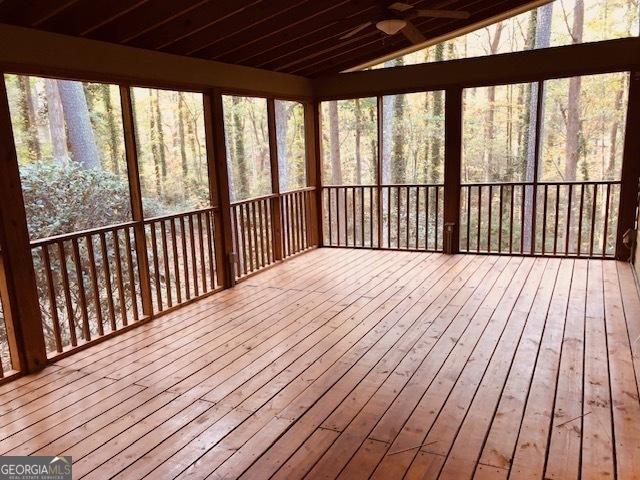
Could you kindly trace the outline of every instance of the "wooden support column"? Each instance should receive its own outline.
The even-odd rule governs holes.
[[[46,366],[47,358],[35,273],[32,260],[29,236],[17,157],[14,142],[7,94],[3,76],[0,76],[0,223],[2,258],[2,267],[0,267],[0,293],[4,302],[6,324],[13,369],[28,372],[36,371]]]
[[[378,222],[377,223],[377,236],[378,248],[383,248],[384,226],[384,212],[383,191],[381,186],[383,181],[383,160],[384,142],[383,125],[384,105],[383,96],[377,96],[377,135],[378,145],[376,161],[376,182]],[[390,188],[388,191],[388,195],[390,195]]]
[[[632,251],[623,244],[624,233],[634,228],[637,211],[640,175],[640,135],[637,130],[640,123],[640,72],[636,71],[631,73],[628,102],[623,158],[622,162],[621,181],[620,201],[615,253],[616,259],[627,261],[631,259]]]
[[[444,176],[444,227],[443,248],[445,253],[457,253],[459,249],[460,190],[461,178],[462,119],[462,88],[456,87],[446,89],[445,106],[445,153]]]
[[[316,188],[312,193],[312,200],[309,204],[310,214],[308,244],[313,245],[322,246],[323,242],[322,199],[321,163],[320,140],[321,139],[319,102],[306,102],[304,106],[305,134],[306,167],[307,177],[307,186]]]
[[[272,210],[272,219],[274,260],[278,261],[283,258],[282,214],[281,213],[281,203],[279,183],[279,164],[278,157],[276,131],[275,108],[275,101],[272,97],[267,100],[268,124],[271,173],[272,193],[277,196],[271,200]]]
[[[214,241],[216,256],[217,279],[224,288],[232,287],[235,282],[235,258],[233,248],[233,240],[230,199],[224,130],[224,117],[222,101],[222,96],[216,90],[204,95],[204,114],[209,185],[211,203],[216,209],[214,217]]]
[[[218,212],[216,216],[216,260],[219,277],[224,288],[229,288],[236,284],[236,252],[234,251],[233,228],[231,217],[231,208],[224,125],[224,113],[221,93],[217,90],[212,90],[205,98],[205,108],[204,112],[209,170],[209,182],[214,182]]]
[[[146,237],[143,220],[144,216],[137,153],[137,149],[131,92],[129,87],[121,84],[120,89],[125,147],[132,213],[132,218],[135,223],[134,232],[136,253],[140,282],[140,292],[142,303],[142,310],[144,315],[149,317],[153,315],[153,308]]]

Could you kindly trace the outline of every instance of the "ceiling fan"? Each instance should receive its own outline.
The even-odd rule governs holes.
[[[434,9],[418,9],[411,5],[400,2],[395,2],[382,9],[381,15],[379,20],[373,19],[356,27],[340,37],[341,40],[350,38],[373,25],[376,28],[389,36],[401,33],[414,44],[424,42],[426,39],[412,22],[413,19],[426,17],[433,18],[466,19],[470,17],[470,13],[467,11]]]

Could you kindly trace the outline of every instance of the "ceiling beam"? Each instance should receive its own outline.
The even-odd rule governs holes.
[[[312,94],[311,83],[307,78],[247,67],[156,52],[26,28],[0,24],[0,36],[4,41],[0,43],[0,72],[23,73],[48,76],[161,87],[174,89],[203,90],[218,88],[226,91],[249,92],[285,98],[310,98]]]
[[[149,2],[149,0],[111,0],[108,2],[98,2],[92,1],[88,3],[79,3],[68,9],[64,12],[42,23],[41,27],[46,30],[60,32],[68,35],[83,36],[112,21],[119,18],[143,4]]]
[[[315,96],[321,100],[359,97],[442,89],[453,86],[460,87],[484,86],[535,81],[551,78],[629,70],[638,70],[640,66],[640,37],[628,38],[526,51],[450,61],[337,74],[312,80]]]
[[[206,4],[210,0],[154,0],[152,4],[144,4],[128,13],[125,17],[116,19],[91,33],[91,37],[98,40],[109,41],[126,44],[139,37],[189,12]]]

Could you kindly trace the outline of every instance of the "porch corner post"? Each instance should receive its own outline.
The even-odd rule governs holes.
[[[618,226],[616,234],[615,257],[618,260],[630,261],[632,254],[631,250],[624,243],[624,236],[627,231],[634,228],[637,212],[640,175],[640,135],[637,130],[640,123],[640,71],[631,72],[630,81],[624,145],[621,175],[621,183]]]
[[[207,157],[210,187],[211,193],[215,187],[215,195],[211,198],[218,210],[215,216],[215,232],[216,266],[220,282],[225,289],[235,286],[236,276],[236,253],[234,249],[234,237],[231,210],[231,206],[224,125],[224,115],[222,93],[216,89],[212,89],[205,97],[204,113],[207,147]]]
[[[323,204],[322,199],[323,198],[321,168],[320,137],[321,133],[319,103],[316,101],[304,103],[305,133],[305,141],[307,180],[307,186],[316,188],[312,193],[312,200],[309,207],[310,215],[309,245],[323,246],[323,226],[322,221],[323,215],[322,208]]]
[[[47,357],[35,273],[31,253],[31,249],[17,157],[14,141],[4,75],[0,71],[0,172],[0,245],[2,266],[0,264],[0,294],[4,303],[6,325],[13,370],[28,372],[40,370],[47,364]]]
[[[283,259],[283,231],[282,214],[279,179],[279,163],[277,145],[277,138],[275,108],[275,100],[272,98],[267,98],[268,129],[272,192],[276,196],[271,199],[272,205],[272,213],[273,217],[272,222],[273,237],[274,243],[273,247],[274,259],[278,261]]]
[[[137,146],[135,134],[135,121],[130,87],[126,85],[120,85],[120,93],[123,121],[123,128],[125,140],[125,150],[133,221],[135,222],[134,229],[135,247],[140,279],[140,291],[143,315],[150,317],[154,314],[151,290],[151,285],[144,220],[144,215],[137,152]]]
[[[445,98],[445,147],[444,170],[444,214],[443,247],[444,252],[451,254],[459,252],[459,235],[461,168],[462,130],[462,88],[455,87],[446,89]]]

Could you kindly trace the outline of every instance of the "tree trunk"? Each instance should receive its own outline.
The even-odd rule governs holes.
[[[185,107],[184,94],[181,92],[178,93],[178,131],[180,155],[183,179],[182,177],[183,184],[186,182],[189,172],[188,161],[186,151],[185,122],[186,111]]]
[[[615,103],[615,112],[613,116],[615,119],[611,126],[609,138],[610,138],[610,146],[609,157],[606,171],[601,175],[605,178],[613,179],[617,178],[616,166],[617,148],[617,139],[619,127],[619,118],[617,114],[622,109],[623,89],[627,86],[623,84],[623,87],[616,92]]]
[[[161,110],[160,105],[160,97],[159,92],[160,91],[156,90],[155,103],[155,111],[156,121],[157,135],[159,154],[159,158],[161,170],[163,185],[166,180],[167,175],[166,154],[164,139],[164,135],[163,122]]]
[[[235,138],[234,146],[237,171],[237,175],[236,177],[237,183],[235,187],[237,191],[235,200],[247,198],[247,169],[244,146],[244,129],[242,116],[239,111],[242,101],[241,97],[235,96],[232,97],[233,107],[233,127]]]
[[[429,166],[430,176],[427,182],[432,183],[436,183],[440,180],[441,158],[440,152],[442,147],[442,139],[435,135],[431,144],[431,152],[430,157],[425,160]],[[433,94],[432,118],[436,121],[439,121],[444,118],[444,103],[443,92],[440,90],[435,90]],[[441,43],[436,46],[435,53],[435,62],[444,61],[444,45]]]
[[[356,172],[356,176],[355,183],[359,185],[362,184],[362,173],[361,150],[362,120],[362,115],[360,103],[360,99],[355,99],[355,150]]]
[[[161,168],[160,157],[160,145],[158,137],[158,130],[156,125],[155,104],[154,106],[155,101],[153,92],[150,88],[149,93],[149,126],[151,146],[151,150],[153,159],[154,167],[156,190],[158,196],[162,194]]]
[[[45,79],[45,89],[47,100],[47,105],[49,126],[51,137],[54,161],[57,163],[64,163],[70,160],[67,148],[67,141],[64,117],[58,86],[57,80],[51,79]]]
[[[73,160],[81,165],[84,169],[95,169],[100,168],[100,158],[95,139],[90,117],[86,98],[82,83],[74,81],[58,80],[58,88],[63,109],[64,118],[66,122],[69,138],[69,144]]]
[[[485,139],[484,146],[485,160],[484,164],[487,168],[486,173],[488,181],[493,181],[500,180],[500,166],[494,165],[493,151],[495,132],[495,107],[496,86],[490,86],[488,90],[488,105],[487,116],[485,126]],[[499,22],[496,26],[495,32],[490,44],[490,54],[495,55],[498,51],[501,37],[504,26],[504,22]]]
[[[24,126],[24,131],[26,135],[26,141],[28,152],[29,160],[37,160],[41,158],[41,150],[38,133],[38,128],[31,86],[30,77],[25,75],[18,75],[20,97],[19,98],[20,109]]]
[[[581,76],[574,76],[569,79],[569,86],[567,102],[566,135],[567,134],[565,157],[565,170],[564,181],[574,181],[576,178],[577,165],[580,154],[580,140],[581,120],[580,110]],[[584,21],[584,5],[583,0],[576,0],[571,35],[573,44],[582,43]]]
[[[275,101],[276,134],[278,159],[278,174],[280,191],[288,191],[291,187],[288,181],[289,161],[288,154],[289,154],[287,142],[287,127],[290,116],[292,112],[283,101]]]
[[[528,89],[528,105],[527,109],[528,115],[528,132],[526,142],[526,154],[525,181],[530,182],[538,180],[535,176],[536,167],[535,163],[536,137],[536,123],[538,115],[538,97],[539,91],[537,83],[532,83]],[[553,12],[553,1],[537,9],[535,18],[535,22],[529,26],[532,30],[528,36],[533,39],[533,46],[536,48],[547,48],[550,44],[551,24]],[[523,236],[524,252],[530,251],[530,247],[533,233],[533,209],[534,201],[533,188],[527,187],[525,194],[525,202],[523,214],[525,218]],[[542,122],[544,115],[541,111],[539,116]],[[542,125],[540,125],[540,131],[542,131]]]
[[[113,172],[116,175],[120,175],[119,154],[119,147],[120,135],[116,126],[116,118],[114,114],[110,86],[107,84],[102,84],[101,87],[102,95],[104,99],[107,118],[108,133],[109,137],[108,139]]]

